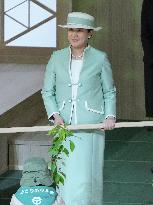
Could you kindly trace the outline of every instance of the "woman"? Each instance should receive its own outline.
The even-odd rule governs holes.
[[[62,125],[65,123],[70,124],[90,124],[104,122],[104,130],[97,131],[93,131],[89,130],[85,132],[76,132],[72,138],[75,144],[75,150],[65,161],[65,166],[61,168],[66,175],[65,185],[60,187],[59,191],[63,198],[66,205],[102,205],[103,179],[103,164],[104,142],[104,131],[113,129],[115,125],[116,90],[113,81],[111,67],[106,54],[88,45],[88,41],[92,36],[94,32],[99,30],[102,28],[94,26],[94,17],[88,14],[79,12],[73,12],[68,14],[67,25],[58,25],[61,27],[68,29],[68,39],[70,46],[61,50],[54,52],[47,65],[42,93],[43,98],[48,117],[50,119],[54,120],[55,125],[59,124]]]

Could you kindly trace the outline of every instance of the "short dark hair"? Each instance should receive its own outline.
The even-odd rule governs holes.
[[[88,33],[94,30],[92,29],[87,29],[88,31]]]

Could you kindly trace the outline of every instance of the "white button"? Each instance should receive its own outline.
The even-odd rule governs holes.
[[[78,86],[81,87],[82,85],[82,83],[79,83]]]
[[[67,101],[70,103],[73,101],[71,100]]]
[[[71,87],[71,84],[69,82],[68,86]]]

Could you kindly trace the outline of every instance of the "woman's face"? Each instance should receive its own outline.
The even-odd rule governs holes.
[[[91,30],[90,33],[87,29],[79,28],[69,28],[68,31],[68,40],[72,47],[76,49],[80,49],[85,47],[87,45],[88,37],[90,37],[92,33],[91,34]]]

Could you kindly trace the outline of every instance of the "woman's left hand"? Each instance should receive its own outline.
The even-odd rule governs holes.
[[[115,124],[116,120],[114,117],[111,116],[109,117],[106,119],[105,119],[103,123],[104,125],[103,129],[106,130],[111,130],[115,128]]]

